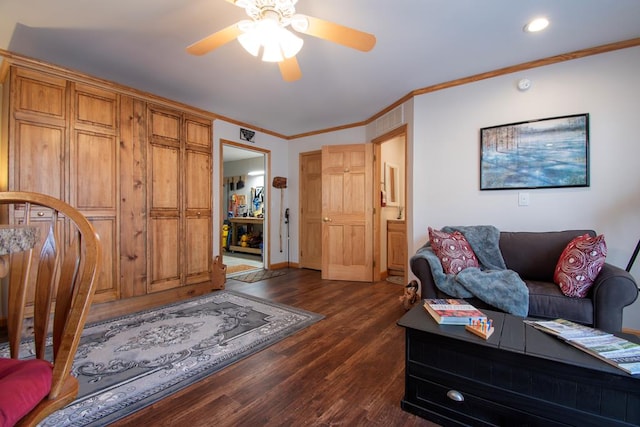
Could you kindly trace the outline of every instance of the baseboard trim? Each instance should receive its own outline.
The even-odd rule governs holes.
[[[288,262],[281,262],[283,263],[270,264],[268,269],[273,270],[281,269],[286,268],[299,268],[299,264],[291,262],[287,263]]]

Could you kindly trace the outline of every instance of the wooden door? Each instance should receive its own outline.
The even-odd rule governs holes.
[[[185,160],[183,170],[184,177],[185,211],[185,237],[186,245],[184,253],[184,264],[185,283],[190,284],[203,282],[211,280],[212,262],[212,201],[211,197],[212,167],[211,151],[212,143],[211,121],[188,116],[185,120],[185,135],[186,141]]]
[[[149,149],[148,164],[148,207],[149,211],[148,226],[148,292],[155,292],[181,286],[181,254],[184,249],[184,242],[181,238],[181,181],[180,166],[181,114],[154,107],[149,107],[147,116],[148,120]]]
[[[371,281],[373,274],[373,246],[372,237],[373,225],[372,180],[373,148],[372,144],[356,144],[358,145],[324,146],[322,152],[322,278],[332,280]]]
[[[300,236],[299,242],[300,247],[299,262],[301,268],[306,268],[318,270],[322,270],[322,200],[320,196],[322,193],[322,154],[320,150],[315,152],[303,153],[300,156],[300,193],[299,197],[300,203],[300,226],[299,224]]]
[[[71,92],[71,114],[69,158],[69,203],[80,211],[92,224],[100,236],[102,248],[102,257],[95,298],[96,303],[115,300],[120,296],[119,275],[119,224],[120,218],[118,214],[119,190],[118,168],[119,164],[119,96],[113,92],[74,82]]]

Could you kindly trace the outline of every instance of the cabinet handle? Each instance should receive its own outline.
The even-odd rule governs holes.
[[[37,216],[42,217],[44,216],[44,212],[41,211],[37,213]]]
[[[464,396],[459,391],[455,390],[449,390],[447,393],[447,397],[452,400],[458,402],[463,402],[464,400]]]
[[[201,216],[201,212],[197,212],[196,214],[197,216]]]

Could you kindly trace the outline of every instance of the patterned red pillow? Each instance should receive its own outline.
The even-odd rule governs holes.
[[[572,240],[563,251],[558,261],[554,275],[554,282],[558,284],[564,295],[571,297],[581,298],[585,297],[605,262],[607,251],[604,235],[593,237],[586,234],[577,237]]]
[[[456,274],[468,267],[480,267],[476,256],[463,234],[457,231],[450,233],[432,229],[430,226],[428,229],[431,246],[435,253],[442,263],[443,269],[446,274]]]

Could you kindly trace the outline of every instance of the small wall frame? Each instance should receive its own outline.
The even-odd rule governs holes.
[[[385,182],[386,202],[387,206],[399,206],[400,200],[399,171],[399,167],[396,165],[385,161]]]

